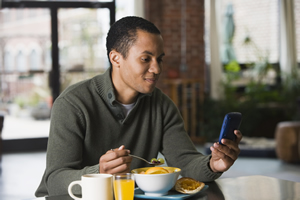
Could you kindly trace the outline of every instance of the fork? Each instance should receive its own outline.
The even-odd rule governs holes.
[[[161,165],[164,163],[152,163],[146,160],[145,159],[135,155],[129,154],[129,156],[139,159],[145,162],[150,165],[155,166]]]

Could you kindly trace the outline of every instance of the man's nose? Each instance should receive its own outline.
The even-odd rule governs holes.
[[[161,73],[161,68],[160,64],[156,61],[152,62],[150,67],[149,70],[150,73],[159,74]]]

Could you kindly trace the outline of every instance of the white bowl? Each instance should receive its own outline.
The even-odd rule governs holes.
[[[145,171],[152,167],[144,167],[146,168],[141,168],[135,169],[131,171],[133,173],[135,181],[138,187],[143,191],[144,191],[145,195],[150,196],[162,196],[167,194],[170,189],[172,189],[176,182],[180,174],[181,170],[181,169],[173,167],[162,167],[166,169],[172,173],[162,174],[140,174],[140,172]]]

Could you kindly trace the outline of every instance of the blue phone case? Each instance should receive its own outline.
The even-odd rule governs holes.
[[[222,138],[230,139],[231,140],[235,141],[236,137],[235,133],[234,135],[234,130],[238,130],[240,126],[242,117],[241,113],[237,112],[232,112],[227,114],[226,114],[224,118],[220,134],[219,139],[219,143],[222,144],[221,142]]]

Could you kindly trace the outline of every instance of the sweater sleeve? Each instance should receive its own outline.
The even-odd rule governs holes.
[[[211,155],[204,155],[197,151],[193,143],[184,128],[184,122],[181,116],[179,111],[173,102],[166,96],[165,99],[161,101],[164,104],[162,105],[164,112],[164,133],[162,147],[162,153],[165,157],[168,165],[181,168],[182,172],[181,175],[185,177],[191,177],[195,179],[200,181],[207,182],[212,181],[220,177],[223,173],[218,173],[212,172],[209,166]]]
[[[50,131],[47,150],[47,154],[46,169],[40,185],[36,192],[36,196],[43,196],[47,195],[51,196],[65,194],[67,191],[68,185],[73,181],[80,180],[82,175],[89,173],[99,173],[99,164],[92,166],[82,166],[83,143],[85,130],[85,124],[84,119],[80,111],[64,98],[57,98],[51,111],[51,120]],[[74,193],[80,193],[80,189],[79,186],[74,188]]]

